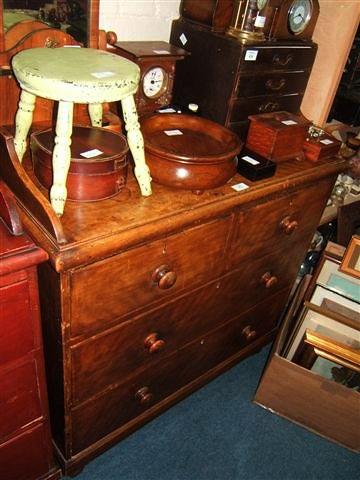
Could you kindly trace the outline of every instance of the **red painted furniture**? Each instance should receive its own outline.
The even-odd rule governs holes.
[[[0,180],[0,398],[0,479],[13,480],[55,480],[60,478],[60,469],[54,464],[49,426],[47,397],[39,309],[36,265],[47,259],[48,255],[38,247],[23,233],[12,194]]]

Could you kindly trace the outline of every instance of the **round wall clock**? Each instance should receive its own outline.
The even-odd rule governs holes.
[[[273,24],[270,30],[270,37],[281,40],[311,40],[312,36],[319,14],[319,4],[318,0],[283,0],[277,8],[273,20]]]

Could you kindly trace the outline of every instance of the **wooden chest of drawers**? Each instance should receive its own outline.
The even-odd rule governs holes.
[[[313,42],[296,42],[272,41],[243,45],[235,39],[222,34],[212,32],[183,19],[173,21],[170,39],[170,43],[185,49],[192,54],[177,64],[173,98],[175,103],[186,105],[191,102],[197,103],[202,115],[230,128],[242,138],[246,138],[248,123],[247,119],[249,115],[283,110],[294,113],[298,113],[318,47]]]
[[[64,471],[75,474],[87,461],[223,371],[271,340],[277,328],[281,312],[329,195],[338,172],[344,168],[343,160],[334,158],[325,162],[292,161],[279,164],[276,176],[256,184],[236,175],[228,184],[198,196],[184,190],[173,190],[153,183],[152,197],[140,197],[135,181],[130,177],[125,190],[111,199],[87,204],[68,202],[56,238],[45,222],[41,223],[24,207],[22,218],[34,238],[49,254],[49,261],[39,268],[41,299],[53,436]],[[249,188],[241,192],[234,191],[232,185],[245,181]]]
[[[43,262],[47,259],[47,254],[35,245],[26,235],[14,236],[6,226],[0,215],[0,478],[5,480],[55,480],[60,478],[60,470],[56,466],[53,458],[48,410],[39,308],[36,267],[38,263]],[[8,200],[14,209],[15,201],[0,181],[0,211]],[[8,219],[10,227],[16,216],[16,211],[1,213]]]

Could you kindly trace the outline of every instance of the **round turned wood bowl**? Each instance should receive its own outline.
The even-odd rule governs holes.
[[[140,119],[142,133],[144,138],[145,156],[152,177],[155,182],[167,186],[191,190],[197,193],[223,185],[236,174],[237,160],[236,155],[241,151],[242,143],[236,134],[214,122],[197,116],[182,114],[156,114],[150,116],[146,116]]]

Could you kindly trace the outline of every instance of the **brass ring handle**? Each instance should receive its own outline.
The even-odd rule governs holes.
[[[135,393],[135,397],[138,402],[142,405],[148,405],[153,399],[153,395],[150,391],[149,387],[146,386],[141,388]]]
[[[159,289],[168,289],[172,287],[175,283],[177,279],[177,275],[175,271],[174,271],[167,265],[161,265],[153,272],[152,277],[152,281],[158,284]]]
[[[274,102],[268,102],[268,103],[260,105],[258,109],[259,112],[270,112],[274,111],[279,110],[280,106],[278,103]]]
[[[286,216],[280,223],[280,227],[283,231],[285,234],[289,235],[293,233],[298,227],[298,222],[295,220],[291,220],[291,218],[290,216]]]
[[[268,79],[265,84],[266,88],[273,91],[278,91],[282,89],[285,85],[286,84],[286,80],[283,78],[282,78],[277,81],[273,79]]]
[[[288,54],[285,59],[281,59],[280,55],[274,55],[273,60],[272,60],[275,65],[285,66],[292,62],[293,60],[293,55],[289,54]]]
[[[160,338],[160,336],[157,332],[153,332],[146,337],[144,341],[144,344],[150,354],[151,354],[155,353],[164,348],[165,344],[164,340]]]
[[[270,271],[268,271],[264,273],[261,278],[261,282],[265,285],[266,288],[270,288],[277,284],[278,283],[278,279],[276,276],[272,275]]]
[[[257,333],[256,330],[252,329],[250,325],[247,325],[241,332],[247,341],[250,341],[257,337]]]

